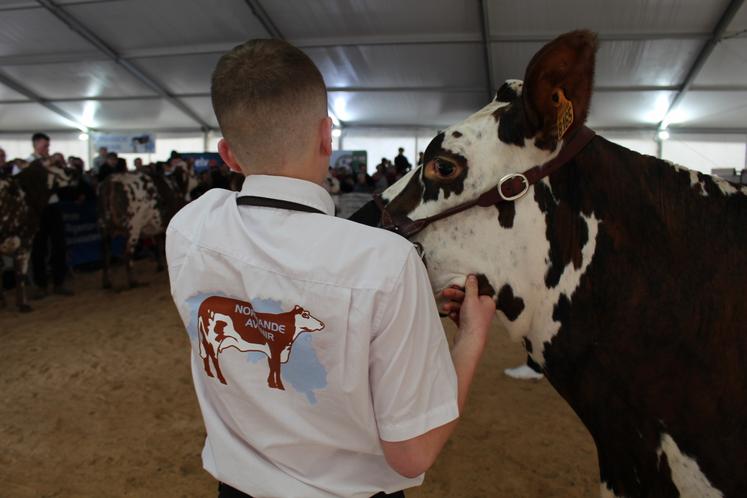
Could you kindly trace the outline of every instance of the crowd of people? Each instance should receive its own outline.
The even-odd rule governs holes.
[[[49,294],[49,275],[52,280],[52,294],[73,295],[72,291],[65,283],[68,267],[64,225],[60,202],[96,202],[98,185],[114,173],[142,173],[166,178],[183,197],[186,202],[196,199],[212,188],[218,188],[239,191],[244,177],[232,172],[224,163],[205,169],[197,170],[191,158],[183,158],[177,151],[172,151],[167,161],[144,162],[142,158],[135,158],[131,166],[115,152],[101,146],[89,169],[82,158],[74,156],[65,157],[60,152],[50,153],[51,139],[45,133],[35,133],[31,139],[32,151],[28,157],[7,160],[4,149],[0,148],[0,178],[11,177],[21,172],[36,160],[43,160],[48,167],[54,167],[64,171],[69,180],[69,185],[55,190],[41,216],[40,226],[34,240],[31,258],[31,267],[35,288],[31,295],[39,300]],[[382,157],[372,175],[368,173],[364,165],[356,165],[355,170],[347,166],[331,168],[325,186],[332,196],[337,207],[337,215],[346,217],[371,198],[372,194],[383,191],[404,176],[413,167],[403,151],[400,147],[393,161]]]
[[[393,161],[383,157],[375,168],[375,172],[371,175],[362,166],[354,169],[347,166],[331,167],[324,187],[333,195],[349,193],[364,193],[371,194],[381,192],[397,181],[412,169],[412,165],[404,154],[404,149],[399,147],[398,152]],[[421,151],[418,164],[421,164],[423,155]]]
[[[243,179],[240,175],[233,173],[223,164],[197,171],[191,158],[184,159],[177,151],[172,151],[168,160],[147,163],[140,158],[135,158],[130,168],[125,158],[101,146],[89,169],[82,158],[74,156],[66,157],[58,152],[50,153],[51,138],[43,133],[35,133],[31,138],[32,151],[28,157],[8,160],[4,149],[0,148],[0,178],[13,177],[40,161],[49,169],[60,171],[65,178],[64,186],[55,188],[50,195],[48,203],[40,214],[39,228],[34,237],[30,265],[34,287],[31,293],[33,299],[42,299],[50,293],[62,295],[72,295],[74,291],[65,283],[69,273],[68,252],[61,203],[68,202],[78,203],[95,202],[99,184],[114,173],[142,173],[166,178],[186,202],[193,200],[212,188],[239,190]],[[4,267],[12,269],[12,264]]]

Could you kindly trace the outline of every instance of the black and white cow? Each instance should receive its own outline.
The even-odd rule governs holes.
[[[552,174],[529,187],[525,195],[511,202],[471,208],[432,223],[412,238],[421,245],[435,292],[463,281],[468,273],[480,274],[481,293],[495,295],[499,319],[514,339],[520,340],[559,393],[568,401],[593,436],[598,451],[602,497],[747,497],[747,422],[747,323],[744,297],[747,293],[747,194],[743,187],[628,150],[597,136]],[[387,218],[407,217],[419,221],[474,199],[493,188],[502,177],[551,162],[583,126],[589,109],[597,41],[592,32],[578,31],[561,36],[541,49],[529,63],[524,80],[506,82],[489,105],[438,135],[426,149],[424,163],[383,193]],[[374,204],[364,207],[353,219],[369,223],[380,214]]]
[[[34,236],[39,228],[42,211],[49,201],[50,197],[55,190],[70,185],[71,179],[63,169],[55,166],[46,160],[35,160],[14,177],[0,178],[0,256],[10,256],[14,262],[17,308],[22,312],[32,311],[27,299],[26,286],[30,254]],[[0,284],[0,306],[5,304],[2,286]],[[2,269],[2,258],[0,258],[0,274]]]
[[[165,231],[170,219],[184,204],[183,196],[177,192],[178,188],[162,176],[143,173],[116,173],[109,176],[99,185],[98,196],[99,225],[102,237],[103,267],[102,284],[104,288],[111,288],[110,268],[111,264],[111,241],[114,236],[121,235],[126,238],[124,257],[128,286],[132,288],[138,285],[132,274],[132,260],[135,249],[141,236],[152,237],[156,240],[156,258],[159,272],[163,269],[162,249]]]

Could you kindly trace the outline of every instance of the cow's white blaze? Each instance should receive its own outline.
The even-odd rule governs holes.
[[[709,480],[700,469],[698,463],[692,458],[682,453],[674,439],[668,433],[663,433],[661,439],[660,446],[657,452],[660,459],[662,454],[666,455],[668,463],[671,473],[671,477],[680,494],[681,498],[723,498],[723,493],[712,485]]]
[[[581,265],[577,270],[572,262],[565,266],[561,275],[558,285],[550,289],[545,288],[541,293],[540,301],[532,322],[531,330],[527,336],[532,343],[533,349],[531,355],[534,360],[543,366],[544,362],[543,352],[545,343],[551,342],[559,330],[561,324],[553,319],[554,308],[564,294],[572,303],[574,293],[593,258],[596,248],[596,241],[600,222],[593,214],[589,217],[581,215],[586,223],[588,232],[588,240],[582,249],[582,260]]]

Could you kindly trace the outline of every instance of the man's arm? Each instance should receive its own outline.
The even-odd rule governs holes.
[[[459,412],[462,413],[470,386],[480,358],[484,350],[489,327],[495,312],[495,303],[491,297],[478,295],[477,279],[470,274],[465,285],[464,301],[458,310],[460,323],[451,354],[457,378],[457,392]],[[422,474],[431,466],[456,427],[457,419],[417,437],[403,441],[391,442],[381,440],[381,444],[386,460],[392,468],[403,476],[411,478]]]

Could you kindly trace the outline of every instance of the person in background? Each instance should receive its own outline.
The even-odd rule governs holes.
[[[19,173],[28,166],[28,162],[20,158],[16,158],[9,162],[10,165],[11,175],[15,175]]]
[[[134,164],[133,162],[136,171],[138,172],[142,172],[143,170],[143,163],[142,159],[138,157],[134,159]]]
[[[92,168],[95,175],[98,175],[103,164],[107,162],[108,155],[108,151],[107,147],[100,147],[98,151],[98,157],[94,158]]]
[[[12,173],[12,164],[6,162],[6,154],[4,149],[0,148],[0,177],[10,176]]]
[[[102,163],[96,175],[99,184],[105,180],[108,176],[115,172],[118,164],[118,156],[116,152],[108,152],[107,155],[106,162]]]
[[[29,163],[37,159],[41,159],[49,157],[50,137],[43,133],[36,133],[32,135],[32,146],[33,150],[32,154],[25,160]]]
[[[407,173],[411,169],[411,165],[408,159],[404,155],[404,148],[399,147],[398,151],[398,155],[394,158],[394,165],[396,169],[398,177],[400,177]]]
[[[387,182],[389,186],[394,184],[398,180],[403,176],[398,172],[394,164],[387,160],[385,175]]]
[[[423,164],[424,152],[420,151],[422,152],[419,152],[417,165],[421,165]]]
[[[371,176],[367,174],[365,170],[361,168],[358,172],[356,176],[356,180],[353,188],[353,192],[360,193],[373,193],[374,187],[374,182]]]
[[[123,158],[117,158],[117,162],[115,168],[115,172],[118,173],[127,173],[128,170],[126,160]]]
[[[386,180],[386,165],[387,159],[382,157],[380,163],[375,166],[375,172],[372,176],[376,192],[380,192],[388,187],[388,183]]]
[[[36,286],[36,292],[31,296],[36,299],[42,299],[48,295],[48,262],[51,269],[53,284],[53,293],[66,296],[73,295],[73,291],[67,288],[64,284],[67,273],[67,251],[62,214],[59,204],[59,195],[54,191],[50,196],[47,206],[42,210],[39,229],[34,237],[31,254],[31,262],[33,270],[33,279]],[[50,165],[65,170],[65,158],[60,152],[49,158],[50,137],[43,133],[35,133],[32,137],[33,152],[29,158],[29,162],[40,159],[50,158]]]

